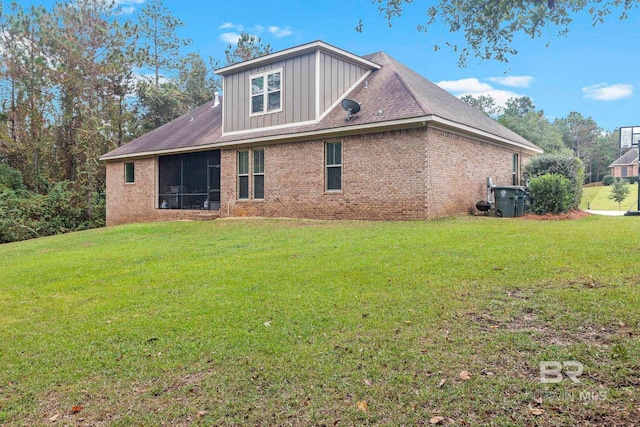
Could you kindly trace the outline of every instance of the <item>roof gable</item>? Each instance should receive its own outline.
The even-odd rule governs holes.
[[[357,64],[365,68],[377,69],[381,66],[364,58],[360,57],[344,50],[318,40],[313,42],[280,51],[224,67],[215,70],[215,73],[222,76],[241,71],[262,66],[266,64],[283,60],[292,57],[319,50],[332,54],[332,55]]]
[[[608,166],[610,167],[634,164],[638,162],[638,148],[632,148],[629,150]]]
[[[254,129],[247,133],[222,134],[222,107],[214,105],[212,101],[177,119],[103,156],[103,160],[171,152],[192,151],[249,144],[299,140],[317,137],[336,137],[345,135],[424,126],[430,123],[436,123],[449,129],[474,137],[513,147],[533,154],[543,152],[540,148],[459,99],[383,52],[361,57],[366,64],[374,64],[376,68],[339,97],[319,120],[305,123],[298,123]],[[362,107],[360,112],[347,121],[345,112],[340,104],[345,97],[359,102]],[[338,49],[320,42],[315,42],[285,51],[289,54],[298,54],[306,49],[329,48],[333,52]],[[248,65],[243,63],[230,70],[227,66],[222,72],[232,72]],[[266,56],[249,62],[252,67]]]

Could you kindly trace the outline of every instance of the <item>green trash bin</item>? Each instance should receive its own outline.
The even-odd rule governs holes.
[[[516,201],[516,211],[515,216],[518,217],[523,216],[525,212],[525,205],[526,191],[524,187],[521,187],[516,190],[517,203]]]
[[[523,187],[517,186],[497,186],[493,188],[495,204],[495,211],[497,216],[510,218],[524,215],[524,202],[525,192]]]

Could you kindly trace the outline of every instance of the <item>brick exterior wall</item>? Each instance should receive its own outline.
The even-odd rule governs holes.
[[[477,201],[486,199],[486,178],[491,176],[495,185],[512,185],[512,149],[490,144],[431,127],[383,132],[341,138],[269,145],[252,147],[264,149],[264,200],[237,200],[237,149],[227,149],[221,151],[221,201],[220,216],[255,216],[330,219],[400,220],[429,219],[443,216],[472,213]],[[156,209],[156,159],[135,159],[135,184],[124,184],[124,162],[108,162],[107,167],[107,224],[183,219],[191,219],[196,211]],[[325,192],[325,174],[324,143],[342,141],[342,192]],[[523,164],[530,158],[524,154],[519,153]],[[250,194],[252,194],[253,179],[250,175]]]
[[[155,158],[133,159],[134,165],[135,182],[125,184],[124,167],[124,161],[114,162],[107,162],[106,169],[106,184],[107,188],[106,201],[106,220],[107,226],[129,223],[194,219],[194,215],[200,211],[156,209],[156,197],[157,191],[156,176],[157,162]]]
[[[638,175],[638,166],[637,164],[633,164],[631,165],[627,165],[626,168],[626,175],[623,175],[622,170],[622,166],[615,166],[611,168],[610,167],[611,175],[614,177],[625,177],[623,178],[637,177]]]

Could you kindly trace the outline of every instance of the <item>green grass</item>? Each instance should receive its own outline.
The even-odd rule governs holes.
[[[284,220],[229,220],[131,225],[0,245],[0,424],[11,426],[51,424],[51,419],[62,425],[421,425],[434,416],[445,416],[444,425],[599,425],[632,424],[640,421],[640,300],[638,260],[640,223],[636,217],[591,217],[570,221],[533,221],[525,219],[459,218],[428,222],[337,222]],[[586,365],[580,383],[543,384],[539,380],[539,362],[571,360]],[[472,374],[469,380],[459,379],[462,370]],[[367,402],[367,412],[358,409],[358,402]]]
[[[583,196],[580,204],[580,208],[585,210],[589,208],[593,210],[620,210],[624,211],[637,209],[638,193],[638,184],[629,184],[630,193],[620,205],[608,197],[611,195],[612,186],[601,186],[597,187],[583,188]]]

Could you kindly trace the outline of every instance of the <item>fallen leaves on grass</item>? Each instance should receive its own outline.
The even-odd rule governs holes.
[[[471,374],[467,371],[462,371],[461,373],[460,371],[459,377],[461,380],[466,381],[470,379],[471,379]]]
[[[54,422],[58,420],[58,419],[61,415],[60,413],[56,413],[56,414],[52,416],[48,419],[50,422]]]
[[[545,411],[544,410],[540,408],[534,407],[530,404],[528,407],[529,411],[529,413],[535,416],[539,416],[544,414]]]
[[[441,388],[446,384],[447,380],[446,378],[444,379],[443,379],[439,382],[438,387],[439,388]]]
[[[433,416],[429,421],[429,423],[433,425],[440,424],[444,421],[444,417],[440,416]]]
[[[73,414],[79,413],[83,408],[83,406],[79,405],[77,405],[72,407],[71,412]]]
[[[196,418],[200,418],[204,417],[207,413],[207,411],[206,410],[202,410],[198,412],[196,416],[198,417]]]
[[[368,405],[366,401],[359,401],[358,400],[357,405],[358,410],[363,411],[361,412],[367,413],[368,409]]]

